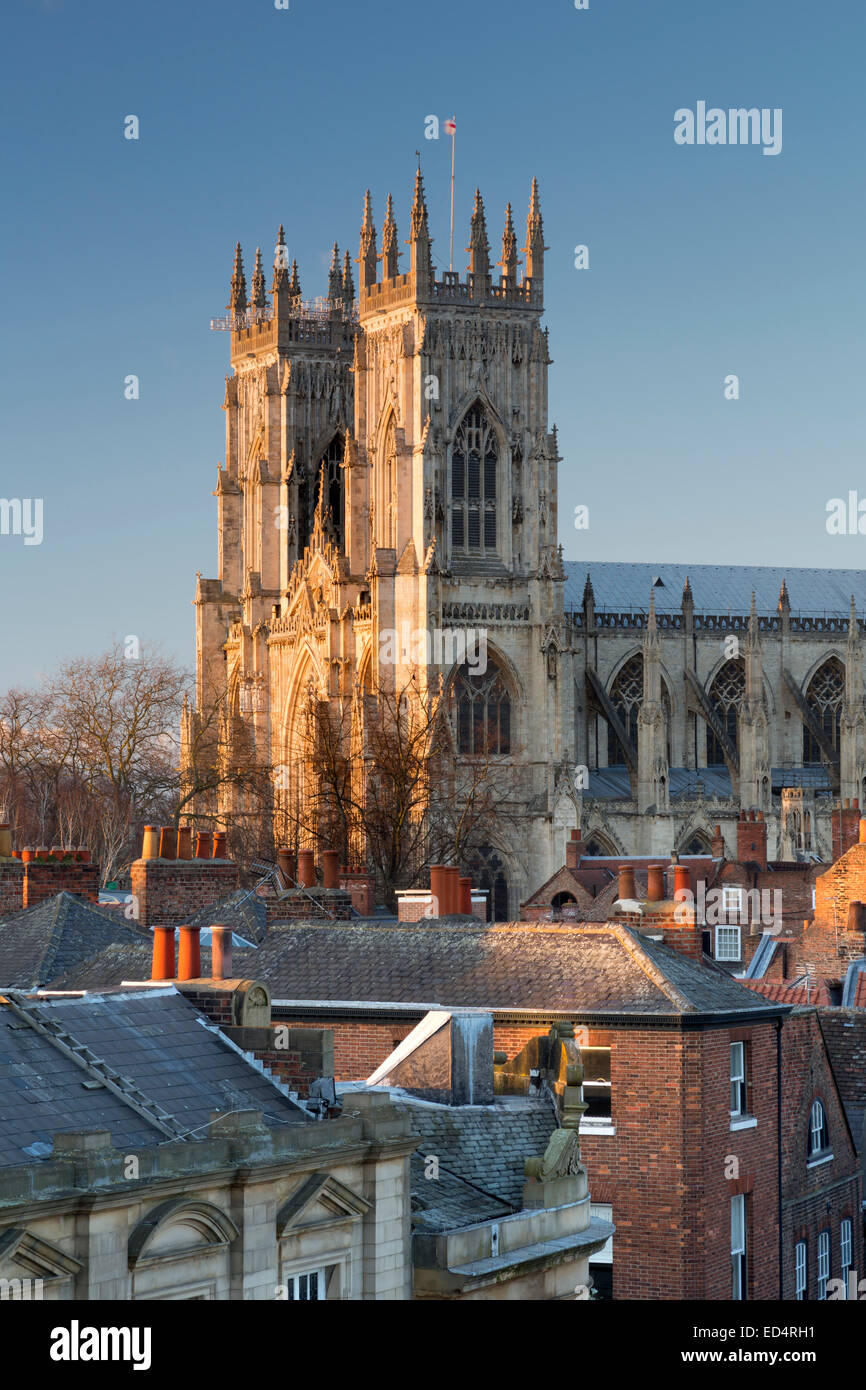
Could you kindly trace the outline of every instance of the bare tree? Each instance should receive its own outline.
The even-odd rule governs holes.
[[[496,821],[517,813],[515,761],[484,753],[471,758],[458,757],[443,693],[420,694],[413,676],[398,689],[356,694],[351,702],[323,701],[310,692],[304,716],[296,723],[297,745],[293,750],[289,794],[278,802],[278,824],[285,839],[317,848],[338,848],[345,863],[364,862],[374,872],[387,901],[393,907],[397,888],[410,886],[430,862],[443,861],[468,867]]]

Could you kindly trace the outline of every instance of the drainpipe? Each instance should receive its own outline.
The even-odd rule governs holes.
[[[778,1197],[778,1223],[779,1301],[783,1300],[783,1212],[782,1208],[783,1190],[782,1161],[782,1056],[781,1045],[783,1018],[778,1018],[776,1022],[777,1039],[777,1115]]]

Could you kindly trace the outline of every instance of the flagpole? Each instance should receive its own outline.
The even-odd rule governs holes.
[[[453,272],[453,241],[454,219],[454,192],[455,158],[456,124],[456,118],[452,118],[452,154],[451,177],[450,222],[449,272]]]

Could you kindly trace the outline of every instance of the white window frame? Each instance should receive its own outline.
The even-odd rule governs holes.
[[[747,1297],[747,1260],[746,1237],[746,1201],[745,1194],[739,1194],[731,1197],[731,1251],[732,1273],[732,1301],[745,1301]]]
[[[852,1257],[852,1238],[853,1228],[851,1219],[843,1218],[840,1225],[840,1240],[841,1274],[844,1289],[843,1298],[848,1299],[848,1280]]]
[[[827,1298],[827,1286],[830,1275],[831,1238],[829,1229],[819,1232],[817,1242],[817,1277],[818,1299],[824,1302]]]
[[[733,1102],[735,1085],[737,1087],[741,1100],[739,1106],[735,1109],[731,1103],[730,1114],[732,1119],[739,1118],[747,1114],[746,1093],[746,1046],[743,1041],[730,1043],[730,1070],[731,1101]]]
[[[810,1124],[807,1156],[810,1161],[818,1160],[830,1154],[829,1128],[825,1107],[819,1097],[813,1101],[810,1111]],[[827,1140],[826,1145],[821,1144],[821,1134],[826,1132]]]
[[[303,1270],[287,1276],[284,1281],[286,1288],[286,1301],[325,1301],[327,1297],[327,1270],[322,1267],[314,1270]],[[311,1299],[308,1292],[306,1297],[301,1297],[301,1280],[310,1281],[316,1279],[316,1297]]]
[[[807,1292],[807,1245],[805,1241],[798,1241],[795,1246],[795,1300],[800,1301],[805,1301]]]
[[[741,948],[741,929],[739,923],[726,923],[715,926],[715,960],[723,962],[738,962],[742,959]],[[723,950],[722,944],[723,940],[729,941],[734,933],[736,937],[736,951],[732,955],[727,947]],[[727,938],[722,937],[724,933],[728,934]]]
[[[739,921],[742,913],[743,899],[743,891],[741,887],[735,886],[722,886],[722,908],[725,915],[732,913],[737,914],[737,920]]]

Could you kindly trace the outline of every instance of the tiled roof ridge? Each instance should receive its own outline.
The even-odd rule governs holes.
[[[690,1013],[698,1012],[696,1007],[665,975],[663,971],[648,955],[644,944],[637,933],[630,928],[620,924],[611,924],[617,937],[635,963],[644,973],[678,1008]]]

